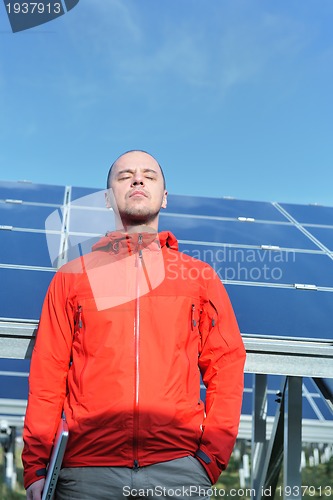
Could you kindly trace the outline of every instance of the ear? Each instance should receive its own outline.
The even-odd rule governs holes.
[[[167,206],[167,197],[168,193],[165,189],[164,191],[164,195],[163,196],[161,208],[165,209]]]
[[[113,192],[111,188],[108,188],[105,193],[105,200],[106,208],[111,209],[113,209],[114,203],[113,203],[114,201]]]

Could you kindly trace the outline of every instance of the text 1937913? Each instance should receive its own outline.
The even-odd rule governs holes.
[[[60,2],[50,2],[46,3],[38,2],[22,2],[24,3],[16,2],[10,2],[6,4],[6,7],[8,14],[60,14],[62,10],[62,6]]]

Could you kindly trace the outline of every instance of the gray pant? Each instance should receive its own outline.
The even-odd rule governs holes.
[[[158,499],[163,498],[177,500],[185,500],[189,498],[193,500],[209,500],[211,493],[211,483],[204,468],[197,459],[191,456],[143,467],[136,470],[125,467],[89,467],[67,468],[62,469],[59,476],[56,493],[55,500],[97,500]]]

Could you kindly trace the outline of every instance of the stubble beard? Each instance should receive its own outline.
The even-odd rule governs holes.
[[[154,220],[155,220],[159,213],[159,210],[152,210],[147,207],[127,207],[119,214],[121,219],[124,226],[131,225],[148,225]]]

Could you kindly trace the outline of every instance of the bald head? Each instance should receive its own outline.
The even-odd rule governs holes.
[[[154,230],[157,230],[158,226],[159,213],[162,208],[166,208],[167,204],[167,194],[163,172],[160,166],[154,157],[144,151],[134,150],[123,154],[113,163],[108,174],[106,200],[108,206],[113,208],[117,220],[116,225],[124,228],[128,231],[133,229],[137,231],[140,228],[148,226]]]
[[[166,188],[166,182],[165,178],[164,173],[161,166],[154,157],[145,151],[141,150],[129,150],[121,155],[114,161],[109,170],[107,177],[107,188],[110,188],[111,183],[111,179],[113,168],[115,165],[121,161],[126,160],[126,157],[135,155],[140,157],[142,161],[143,160],[145,155],[151,160],[152,159],[156,162],[156,166],[159,168],[162,175],[164,187],[165,190]]]

